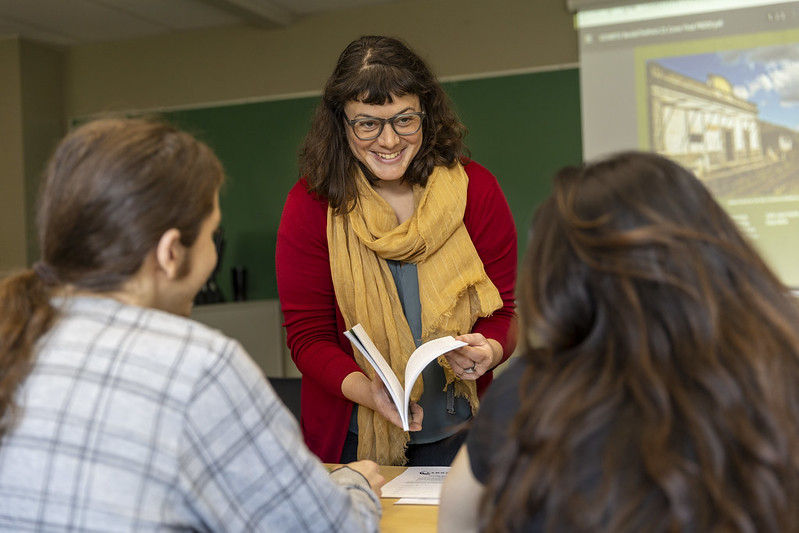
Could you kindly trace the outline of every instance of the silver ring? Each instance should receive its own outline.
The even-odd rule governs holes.
[[[475,372],[476,362],[473,361],[473,363],[471,367],[463,370],[464,373],[473,373]]]

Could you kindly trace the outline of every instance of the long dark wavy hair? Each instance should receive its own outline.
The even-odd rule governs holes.
[[[496,451],[497,467],[487,485],[481,529],[492,532],[522,531],[537,516],[551,531],[577,533],[712,533],[799,532],[799,318],[795,300],[700,182],[690,172],[662,156],[629,151],[577,168],[564,169],[555,178],[552,193],[536,213],[522,275],[520,306],[530,339],[523,355],[530,364],[521,381],[519,410],[512,423],[507,448]]]
[[[330,206],[339,212],[351,208],[357,200],[355,173],[359,165],[368,179],[374,182],[375,178],[368,169],[357,161],[348,146],[344,109],[345,104],[350,101],[359,101],[369,104],[382,105],[393,102],[393,98],[408,95],[418,96],[424,113],[422,146],[407,170],[403,179],[408,183],[424,185],[436,165],[451,166],[469,154],[462,139],[467,131],[451,108],[448,97],[425,62],[404,43],[398,39],[382,36],[364,36],[350,43],[340,55],[334,70],[325,86],[322,99],[316,109],[310,130],[300,151],[300,176],[306,177],[311,190],[327,198]]]
[[[215,196],[224,180],[224,172],[220,162],[208,146],[167,124],[153,120],[121,119],[103,119],[80,126],[64,138],[57,147],[48,165],[39,199],[37,222],[42,260],[32,269],[25,270],[0,282],[0,439],[10,429],[18,411],[13,397],[34,364],[34,347],[38,339],[50,329],[57,319],[57,310],[50,304],[51,297],[66,286],[96,293],[114,292],[141,267],[146,256],[157,244],[162,234],[173,227],[179,230],[182,244],[189,247],[197,240],[202,223],[213,211]]]

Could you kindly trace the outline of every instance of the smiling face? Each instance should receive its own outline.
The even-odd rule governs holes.
[[[354,156],[370,170],[379,180],[396,182],[402,179],[411,162],[422,146],[423,130],[407,136],[399,136],[389,124],[385,124],[382,132],[377,138],[365,141],[357,138],[350,126],[345,125],[349,145]],[[344,107],[345,115],[348,120],[363,118],[375,118],[386,119],[402,113],[422,112],[418,95],[405,95],[400,97],[394,97],[392,102],[381,105],[368,104],[355,100],[347,102]]]

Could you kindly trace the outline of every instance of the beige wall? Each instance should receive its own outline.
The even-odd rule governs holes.
[[[27,241],[26,252],[28,264],[34,261],[39,257],[35,220],[35,203],[44,169],[51,152],[65,130],[66,124],[64,117],[62,70],[63,57],[60,52],[52,48],[21,41],[21,74],[23,121],[24,171],[26,210],[25,216]]]
[[[21,267],[26,261],[26,242],[25,201],[22,120],[19,41],[15,39],[0,40],[0,109],[0,273]]]
[[[65,87],[67,116],[83,116],[112,111],[149,110],[319,92],[338,55],[347,43],[363,34],[387,34],[403,38],[425,57],[440,77],[449,78],[577,64],[577,40],[564,0],[405,0],[390,4],[307,17],[288,28],[272,30],[238,27],[198,31],[134,41],[74,46],[68,51]]]
[[[62,52],[49,47],[14,39],[0,41],[0,140],[0,275],[29,265],[38,255],[35,234],[35,200],[44,164],[53,146],[64,131],[63,87],[61,66],[63,59]]]

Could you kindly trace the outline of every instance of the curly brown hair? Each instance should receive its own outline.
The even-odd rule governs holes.
[[[381,105],[393,102],[393,98],[408,95],[418,96],[424,113],[422,146],[410,165],[403,178],[407,183],[425,185],[434,167],[438,165],[450,166],[469,155],[463,140],[467,130],[452,109],[448,97],[426,63],[404,43],[396,38],[381,36],[364,36],[350,43],[339,56],[335,69],[326,83],[321,101],[316,109],[310,130],[300,151],[300,176],[307,179],[311,191],[326,197],[331,207],[338,211],[349,210],[357,199],[355,172],[359,165],[367,178],[373,182],[377,179],[352,154],[347,141],[344,107],[347,102],[356,100],[369,104]]]
[[[535,519],[545,523],[547,531],[624,533],[713,532],[799,532],[799,316],[795,299],[766,265],[729,217],[692,173],[658,154],[627,152],[578,168],[564,169],[555,179],[552,195],[540,206],[533,224],[520,295],[521,311],[535,344],[523,353],[530,365],[520,381],[520,407],[512,422],[507,449],[496,451],[497,466],[486,486],[482,530],[493,532],[521,531]]]

